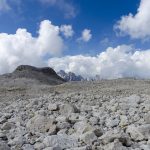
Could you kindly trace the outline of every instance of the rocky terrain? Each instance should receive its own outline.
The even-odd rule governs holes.
[[[150,80],[137,80],[131,79],[105,80],[93,82],[71,82],[53,86],[31,80],[28,80],[24,79],[14,84],[5,80],[0,80],[1,85],[0,88],[0,150],[150,150]],[[21,84],[23,82],[26,84]]]

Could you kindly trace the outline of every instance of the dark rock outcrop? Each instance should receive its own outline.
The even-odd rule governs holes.
[[[18,66],[12,73],[2,75],[1,77],[4,79],[13,80],[17,79],[17,80],[22,78],[27,79],[36,80],[36,82],[37,82],[45,84],[55,85],[60,84],[65,82],[65,80],[59,76],[57,74],[52,68],[48,67],[41,68],[37,68],[32,66],[26,65],[22,65]]]

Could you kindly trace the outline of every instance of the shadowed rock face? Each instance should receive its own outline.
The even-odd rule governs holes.
[[[26,65],[22,65],[18,66],[12,73],[2,75],[1,77],[4,79],[12,80],[24,78],[25,79],[30,79],[35,80],[41,83],[54,85],[56,84],[60,84],[64,82],[65,82],[65,80],[58,76],[56,72],[51,68],[50,67],[38,68],[32,66]]]
[[[19,65],[13,73],[19,73],[27,71],[32,72],[42,73],[46,75],[53,76],[57,76],[56,72],[51,68],[49,67],[37,68],[32,66],[26,65],[20,65],[20,67]]]

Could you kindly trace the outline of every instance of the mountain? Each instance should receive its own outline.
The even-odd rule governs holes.
[[[6,83],[14,81],[15,83],[17,82],[22,84],[21,80],[24,80],[27,84],[29,83],[30,85],[30,82],[34,83],[38,83],[54,85],[60,84],[65,82],[65,80],[59,76],[57,74],[52,68],[47,67],[41,68],[37,68],[32,66],[26,65],[20,65],[22,66],[18,66],[12,73],[6,74],[0,76],[0,81],[1,81],[0,83]]]
[[[64,70],[59,70],[61,71],[57,72],[58,75],[67,81],[98,81],[103,79],[99,76],[101,75],[95,75],[94,77],[90,77],[86,78],[80,75],[76,75],[75,73],[71,72],[66,73]]]
[[[67,81],[81,81],[86,80],[80,75],[76,75],[75,73],[71,72],[66,73],[64,70],[60,70],[60,71],[56,73],[62,78]]]

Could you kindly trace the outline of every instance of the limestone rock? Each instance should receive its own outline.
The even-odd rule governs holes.
[[[126,132],[130,134],[131,138],[136,141],[139,141],[147,139],[150,137],[150,124],[145,124],[147,125],[142,125],[137,127],[134,125],[132,125],[128,126],[127,131]]]
[[[54,120],[45,116],[39,115],[37,115],[35,116],[28,121],[26,126],[29,131],[33,133],[39,132],[42,133],[49,132],[51,134],[55,133],[56,129],[56,125],[53,124]]]
[[[94,132],[90,131],[87,132],[82,135],[81,135],[80,139],[83,141],[85,141],[83,142],[89,145],[92,145],[93,142],[97,140],[97,138]]]
[[[5,143],[1,141],[0,142],[0,150],[11,150],[9,146]]]
[[[68,148],[77,147],[78,145],[77,139],[73,138],[69,136],[63,135],[51,135],[53,136],[49,136],[44,139],[43,142],[45,145],[45,146],[50,147],[59,147],[63,149]]]
[[[52,111],[56,111],[58,109],[58,105],[57,104],[53,104],[51,102],[48,106],[48,110]]]
[[[67,104],[62,104],[64,105],[60,105],[59,108],[61,110],[59,110],[62,116],[63,115],[67,117],[68,117],[72,114],[70,113],[74,113],[78,112],[78,110],[75,105]]]

